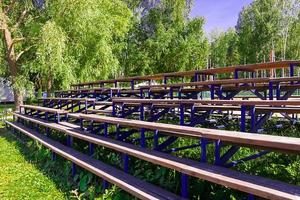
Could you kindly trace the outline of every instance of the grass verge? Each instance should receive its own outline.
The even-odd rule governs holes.
[[[0,167],[1,171],[0,176],[0,199],[66,199],[64,192],[60,191],[55,183],[46,175],[38,169],[37,169],[35,165],[27,161],[20,149],[20,147],[25,146],[21,142],[17,140],[3,128],[3,125],[0,121]]]

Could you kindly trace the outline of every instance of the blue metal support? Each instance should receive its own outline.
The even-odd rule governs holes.
[[[214,153],[215,155],[215,159],[214,164],[216,165],[220,165],[220,154],[221,146],[222,144],[220,140],[216,140],[218,141],[215,141],[215,149]]]
[[[210,88],[210,97],[212,101],[214,98],[215,88],[216,87],[212,84]]]
[[[256,132],[257,131],[256,128],[256,119],[255,110],[255,106],[251,106],[250,109],[251,122],[250,123],[250,131],[252,132]]]
[[[189,194],[188,193],[188,184],[189,186],[188,181],[188,175],[181,173],[181,196],[184,198],[188,198]]]
[[[146,148],[145,132],[145,130],[146,129],[142,128],[140,130],[140,145],[142,148]],[[144,106],[142,103],[140,106],[140,120],[143,121],[144,121]]]
[[[108,123],[104,123],[104,137],[108,137]]]
[[[89,143],[89,156],[93,156],[94,152],[94,144],[93,143]]]
[[[131,80],[131,89],[134,90],[135,80],[133,80],[135,79]]]
[[[153,148],[156,149],[158,148],[159,140],[158,142],[159,138],[159,134],[158,130],[155,130],[154,134],[153,143]]]
[[[123,153],[122,155],[123,163],[123,168],[124,172],[128,173],[129,167],[129,156],[127,154]]]
[[[240,131],[242,132],[246,132],[246,107],[247,106],[243,105],[241,107],[241,118]]]
[[[104,191],[109,187],[109,183],[105,180],[103,178],[102,185],[102,190]]]
[[[273,86],[273,82],[270,81],[269,84],[269,100],[273,100],[273,88],[274,90]]]
[[[184,114],[185,108],[184,104],[180,104],[180,125],[184,125],[185,124],[184,119]]]
[[[72,170],[71,174],[72,172],[72,176],[73,178],[76,174],[77,169],[75,168],[77,168],[75,163],[72,163],[72,167],[71,172]]]
[[[238,79],[238,71],[239,70],[235,69],[234,74],[234,79]]]
[[[280,83],[277,83],[276,86],[276,98],[277,100],[281,100],[281,96]]]
[[[201,162],[206,162],[207,160],[207,139],[203,138],[200,139],[201,149]]]
[[[294,75],[294,64],[290,64],[290,77],[293,77]]]

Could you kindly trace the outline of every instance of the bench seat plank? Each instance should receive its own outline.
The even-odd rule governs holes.
[[[94,159],[88,156],[62,144],[35,132],[30,129],[23,126],[17,123],[13,123],[6,121],[7,124],[22,132],[33,139],[39,142],[57,154],[73,162],[77,165],[112,183],[131,194],[141,199],[154,200],[154,199],[158,200],[162,199],[169,200],[183,199],[176,195],[162,189],[132,176],[124,172],[106,164],[100,161]]]
[[[26,105],[21,105],[20,107],[22,108],[31,109],[33,110],[45,112],[59,114],[67,114],[68,112],[69,111],[58,109],[50,108],[38,106]]]
[[[138,129],[143,128],[151,130],[157,130],[161,132],[168,133],[179,136],[184,137],[205,138],[215,140],[219,140],[244,146],[253,146],[264,149],[270,149],[289,152],[300,153],[300,138],[277,136],[249,133],[233,131],[218,130],[212,129],[191,127],[168,124],[127,119],[121,118],[117,118],[105,116],[101,116],[92,114],[87,115],[85,114],[80,114],[75,116],[87,120],[91,120],[95,122],[118,124],[122,126],[130,127]]]
[[[190,160],[180,158],[156,151],[139,148],[133,145],[100,136],[80,131],[80,126],[66,122],[62,122],[58,125],[53,123],[48,123],[43,120],[39,120],[24,116],[18,116],[20,117],[63,132],[71,136],[121,152],[131,155],[149,162],[163,166],[199,178],[245,192],[254,194],[265,198],[276,199],[296,199],[300,194],[300,187],[295,186],[272,180],[260,177],[249,175],[225,168],[197,162]]]

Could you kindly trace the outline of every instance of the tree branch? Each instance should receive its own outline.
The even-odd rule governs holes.
[[[19,27],[22,22],[23,24],[24,19],[25,19],[28,12],[28,10],[24,10],[20,15],[20,16],[17,22],[14,27],[15,29]]]
[[[33,45],[31,46],[30,46],[20,52],[16,57],[16,61],[18,61],[23,54],[27,52],[33,47],[35,46]]]
[[[25,40],[24,36],[23,38],[16,38],[12,40],[12,45],[16,44],[17,43]]]

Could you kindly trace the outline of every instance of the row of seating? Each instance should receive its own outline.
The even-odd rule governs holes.
[[[180,199],[188,198],[189,187],[188,182],[189,176],[267,199],[300,199],[300,187],[267,178],[247,174],[229,168],[249,160],[255,159],[274,151],[286,154],[300,154],[300,138],[246,133],[246,113],[250,114],[251,132],[255,132],[274,113],[280,113],[287,118],[300,112],[300,100],[287,100],[300,86],[300,77],[294,77],[294,67],[300,65],[300,61],[282,61],[280,62],[228,67],[224,68],[160,74],[138,77],[132,77],[110,80],[104,80],[73,85],[74,90],[56,91],[56,98],[48,98],[40,99],[39,106],[23,105],[18,113],[12,113],[17,121],[11,122],[6,122],[8,126],[38,141],[50,149],[56,154],[60,155],[73,163],[73,175],[77,165],[117,186],[140,199]],[[139,179],[128,173],[132,157],[163,167],[176,171],[181,174],[181,197],[170,192]],[[223,115],[227,112],[239,112],[241,132],[191,127],[196,125],[208,116],[212,116],[214,112]],[[93,158],[94,150],[97,146],[105,147],[122,155],[123,171]],[[169,153],[190,148],[200,148],[200,162],[173,156]],[[261,70],[273,70],[289,69],[290,77],[284,78],[259,78],[254,74]],[[231,100],[241,91],[248,91],[260,98],[270,100],[253,100],[249,101]],[[73,142],[84,141],[88,143],[89,155],[80,152],[72,149]],[[246,157],[232,157],[242,147],[253,149]],[[51,129],[63,134],[66,141],[60,142],[51,138]],[[179,146],[176,142],[180,137],[195,143],[187,146]],[[215,80],[216,75],[229,73],[235,79]],[[188,78],[192,82],[184,83],[168,83],[170,79],[177,80]],[[209,91],[211,100],[199,99],[203,91]],[[171,124],[156,122],[165,115]],[[241,79],[240,72],[245,72],[253,78]],[[210,147],[214,149],[213,161],[208,159]],[[131,88],[118,88],[120,83],[127,83]],[[136,87],[136,83],[148,81],[148,85]],[[152,81],[162,81],[163,84],[151,85]],[[275,89],[276,101],[272,100]],[[179,116],[179,125],[175,125],[176,121]],[[136,115],[138,119],[133,119]],[[187,118],[190,122],[186,123]]]
[[[173,169],[187,175],[199,178],[245,192],[270,199],[295,199],[299,197],[300,193],[300,187],[294,186],[256,176],[252,176],[224,168],[203,163],[182,159],[163,153],[138,147],[106,137],[88,133],[82,130],[82,127],[66,122],[59,121],[59,124],[39,118],[34,118],[24,114],[13,113],[20,121],[28,121],[55,130],[57,130],[72,137],[87,141],[91,143],[113,149],[113,150],[133,156],[161,166]],[[265,149],[274,149],[288,153],[294,152],[298,154],[300,151],[300,139],[275,136],[250,134],[225,131],[168,125],[158,123],[146,122],[94,115],[78,114],[68,113],[69,118],[76,118],[89,121],[131,127],[135,129],[139,129],[156,130],[165,134],[187,137],[205,138],[213,140],[220,140],[231,143]],[[145,183],[141,183],[131,176],[112,169],[99,161],[96,161],[69,148],[54,142],[52,140],[30,130],[19,123],[14,123],[6,122],[11,126],[21,131],[27,135],[37,140],[52,150],[82,167],[109,181],[136,196],[143,199],[150,194],[152,195],[150,199],[154,198],[161,199],[176,199],[180,197],[172,196],[167,192],[158,189]],[[61,112],[56,109],[47,110],[39,107],[34,107],[38,111]],[[131,184],[132,187],[126,187],[125,179],[127,182],[127,186]],[[114,178],[106,176],[108,174]]]

